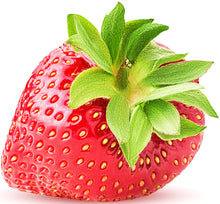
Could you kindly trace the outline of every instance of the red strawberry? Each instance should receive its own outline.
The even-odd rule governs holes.
[[[84,83],[82,76],[89,71],[100,72],[99,67],[103,65],[107,74],[101,71],[106,77],[110,77],[108,66],[100,59],[81,43],[83,49],[87,50],[89,56],[93,55],[95,63],[83,53],[76,53],[69,44],[65,44],[61,47],[54,50],[40,62],[27,83],[19,101],[6,142],[2,157],[2,170],[5,179],[11,187],[27,192],[44,194],[50,196],[62,197],[87,200],[108,201],[115,201],[134,198],[150,194],[161,188],[178,175],[192,160],[201,145],[203,135],[204,115],[202,111],[192,106],[192,103],[213,116],[218,117],[209,105],[203,105],[191,100],[190,105],[183,104],[189,96],[193,88],[186,90],[193,83],[184,84],[182,92],[174,92],[171,85],[172,94],[167,94],[164,84],[159,88],[153,88],[157,85],[152,85],[149,93],[149,83],[154,84],[153,78],[157,72],[151,71],[146,80],[148,86],[140,84],[141,92],[137,89],[133,76],[138,73],[133,72],[132,78],[127,78],[123,69],[130,69],[131,65],[138,64],[138,60],[134,60],[134,54],[131,48],[127,54],[131,58],[123,64],[122,69],[116,70],[115,86],[118,93],[125,87],[135,85],[135,92],[131,89],[126,96],[127,91],[123,91],[129,102],[129,110],[132,111],[130,133],[137,129],[134,125],[137,120],[132,120],[139,110],[145,110],[149,125],[153,127],[150,134],[153,130],[152,136],[143,148],[138,150],[138,154],[131,157],[130,149],[135,143],[131,138],[132,144],[125,142],[125,137],[120,138],[121,131],[127,132],[123,128],[123,124],[117,129],[110,117],[115,114],[111,107],[114,95],[110,101],[108,97],[97,97],[99,93],[103,94],[102,89],[107,90],[107,94],[113,93],[107,88],[108,84],[107,78],[103,78],[106,87],[97,88],[98,77],[94,81],[96,89],[92,100],[73,110],[68,107],[88,99],[91,93],[85,94],[87,89],[94,86],[89,77]],[[168,134],[166,127],[163,132],[155,123],[153,107],[162,103],[177,109],[181,117],[180,124],[182,128],[179,133],[173,133],[173,128],[167,129],[173,134]],[[158,66],[167,63],[166,69],[170,62],[182,60],[183,56],[176,55],[162,48],[163,53],[169,54],[169,57],[157,62]],[[78,16],[81,20],[76,27],[78,34],[83,30],[79,27],[84,26],[85,22],[82,17]],[[79,95],[74,98],[77,88],[76,83],[81,80]],[[149,43],[152,49],[162,49],[153,43]],[[165,102],[179,98],[181,102]],[[76,43],[72,45],[78,49],[81,47]],[[195,75],[193,79],[187,78],[190,82],[199,76]],[[158,91],[162,99],[156,98]],[[115,58],[115,65],[120,61]],[[142,145],[137,142],[137,149]],[[178,62],[171,64],[183,65]],[[167,126],[171,125],[168,118]],[[121,123],[115,116],[116,122]],[[72,37],[76,35],[70,31]],[[123,121],[119,113],[118,117]],[[87,21],[88,30],[90,25]],[[119,107],[115,106],[115,111]],[[76,40],[70,37],[72,41]],[[138,104],[142,103],[143,107]],[[93,45],[88,43],[90,47]]]

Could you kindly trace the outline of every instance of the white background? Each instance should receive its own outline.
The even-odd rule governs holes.
[[[66,20],[66,15],[70,13],[75,13],[80,14],[86,17],[100,29],[103,17],[113,9],[117,2],[116,0],[47,0],[29,1],[31,0],[1,0],[0,3],[0,138],[0,152],[4,147],[6,137],[19,97],[24,86],[32,71],[37,65],[39,61],[53,49],[59,46],[67,39]],[[220,116],[219,80],[220,72],[220,56],[219,52],[220,42],[220,35],[219,22],[220,16],[218,0],[186,0],[182,1],[172,0],[121,0],[126,9],[126,20],[130,20],[140,18],[154,18],[156,22],[169,25],[170,29],[159,36],[156,40],[165,44],[178,53],[184,53],[189,52],[187,59],[207,60],[211,60],[215,62],[211,69],[201,80],[201,84],[206,87],[205,92]],[[213,119],[207,116],[207,127],[203,143],[199,152],[196,156],[192,163],[183,173],[172,182],[156,193],[150,196],[130,201],[124,201],[124,203],[133,203],[137,202],[141,203],[156,204],[200,203],[220,203],[219,192],[220,174],[219,156],[220,133],[218,129],[220,125],[219,119]],[[0,202],[10,204],[15,203],[30,204],[43,203],[41,204],[70,203],[75,203],[80,201],[53,198],[20,192],[9,187],[0,175]]]

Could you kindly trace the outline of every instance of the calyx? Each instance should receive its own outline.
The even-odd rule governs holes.
[[[69,108],[74,109],[79,107],[89,101],[96,98],[109,98],[110,101],[107,107],[106,118],[109,127],[116,137],[128,163],[132,167],[134,166],[140,153],[146,146],[150,140],[153,131],[164,140],[179,139],[192,136],[197,134],[204,130],[205,126],[200,126],[186,119],[181,118],[177,110],[169,101],[175,100],[191,106],[197,107],[212,117],[218,117],[205,95],[199,90],[204,88],[196,83],[190,82],[205,74],[214,62],[208,61],[182,61],[187,54],[177,54],[158,45],[152,41],[157,36],[164,31],[168,30],[168,26],[160,24],[153,23],[153,19],[142,19],[125,22],[124,17],[125,10],[122,4],[118,3],[114,9],[104,18],[100,34],[93,24],[85,18],[79,15],[73,14],[68,15],[68,30],[69,38],[67,42],[72,45],[73,49],[77,52],[85,52],[98,66],[84,71],[73,81],[70,92]]]

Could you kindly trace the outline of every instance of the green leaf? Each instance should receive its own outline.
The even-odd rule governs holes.
[[[110,98],[111,97],[117,93],[114,87],[114,77],[110,74],[101,69],[100,69],[96,67],[95,68],[91,68],[82,72],[73,82],[71,86],[70,93],[70,97],[69,106],[72,110],[73,109],[77,108],[89,101],[96,98],[102,97],[106,98]]]
[[[124,28],[125,22],[124,18],[125,10],[122,4],[118,2],[118,3],[115,8],[111,11],[109,15],[106,15],[103,21],[101,31],[101,35],[102,37],[109,49],[110,54],[112,58],[112,62],[114,63],[114,60],[115,62],[119,50],[119,46],[122,36]]]
[[[176,109],[171,103],[159,99],[151,101],[150,101],[144,104],[144,110],[154,129],[165,134],[173,135],[181,133],[180,132],[180,118],[179,113]]]
[[[119,46],[119,50],[116,62],[115,61],[115,66],[118,67],[120,67],[125,60],[126,58],[126,53],[127,47],[131,34],[136,30],[142,26],[146,24],[152,23],[153,21],[153,19],[139,19],[135,20],[129,21],[125,23],[125,26],[122,38]]]
[[[147,44],[162,32],[166,30],[168,30],[169,27],[164,25],[158,24],[145,24],[133,32],[128,43],[127,52],[127,57],[132,64],[134,63],[137,58],[139,54],[144,48]]]
[[[107,72],[113,74],[113,72],[111,68],[112,60],[111,62],[111,57],[107,46],[101,37],[100,33],[98,31],[94,26],[93,24],[83,17],[79,15],[74,15],[76,27],[77,34],[70,36],[69,40],[67,42],[78,49],[79,48],[85,52],[98,66]]]
[[[206,127],[204,126],[200,126],[193,122],[189,120],[185,119],[181,117],[180,124],[181,124],[180,133],[181,134],[176,135],[172,135],[164,134],[160,132],[156,131],[155,132],[161,139],[166,140],[173,140],[180,139],[188,137],[197,135],[198,134],[203,131]]]
[[[68,28],[67,26],[68,30],[68,37],[73,36],[71,35],[77,34],[75,22],[75,17],[74,16],[76,15],[72,14],[69,14],[67,17],[67,24]]]
[[[129,166],[133,167],[137,161],[139,155],[142,151],[147,145],[150,140],[152,132],[152,126],[150,122],[147,118],[146,115],[141,106],[137,106],[133,111],[130,122],[130,135],[129,140],[128,142],[123,144],[121,148],[124,153],[125,151],[124,155],[126,154],[125,158],[127,158],[127,163],[128,161]]]
[[[107,123],[110,129],[116,137],[120,145],[121,144],[128,142],[129,136],[129,122],[130,112],[129,105],[127,99],[122,96],[118,94],[116,95],[114,95],[110,101],[107,107],[106,113],[106,117]]]
[[[188,91],[180,93],[167,96],[162,98],[163,100],[170,101],[178,101],[188,105],[193,106],[201,110],[207,114],[212,117],[214,117],[218,118],[218,116],[214,109],[213,108],[205,95],[199,90],[190,90],[192,91]]]
[[[153,67],[153,71],[154,70],[160,67],[161,65],[172,62],[176,62],[180,60],[181,60],[186,57],[187,53],[183,54],[179,54],[173,53],[173,54],[161,57],[161,58],[156,61]]]
[[[176,54],[172,51],[159,46],[153,42],[150,42],[140,53],[135,63],[132,67],[131,73],[130,73],[132,80],[136,80],[137,82],[146,77],[147,75],[148,74],[160,66],[165,63],[178,61],[182,59],[187,55],[185,54]]]
[[[139,104],[148,101],[162,98],[167,97],[167,96],[175,94],[180,93],[191,90],[196,90],[204,88],[199,84],[191,82],[188,82],[186,83],[179,84],[167,86],[159,88],[156,88],[145,97],[143,98],[139,101],[136,103]]]
[[[191,81],[192,81],[198,78],[208,71],[208,70],[214,62],[206,61],[183,61],[185,62],[181,62],[169,64],[158,69],[150,73],[145,79],[145,83],[147,83],[153,85],[166,85],[180,83]]]

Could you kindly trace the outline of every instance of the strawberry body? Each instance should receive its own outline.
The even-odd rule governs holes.
[[[42,60],[31,76],[22,94],[17,107],[2,155],[2,170],[5,179],[11,187],[24,191],[52,196],[87,200],[110,201],[124,200],[151,194],[168,183],[174,178],[190,163],[201,145],[203,134],[178,140],[163,141],[154,133],[149,143],[141,153],[135,167],[131,169],[127,163],[115,137],[108,127],[106,120],[106,110],[109,100],[101,98],[95,99],[77,109],[68,109],[69,93],[70,85],[80,72],[97,65],[84,54],[75,53],[67,43],[61,47],[54,50]],[[182,116],[200,125],[204,125],[204,113],[197,109],[178,102],[172,102]]]

